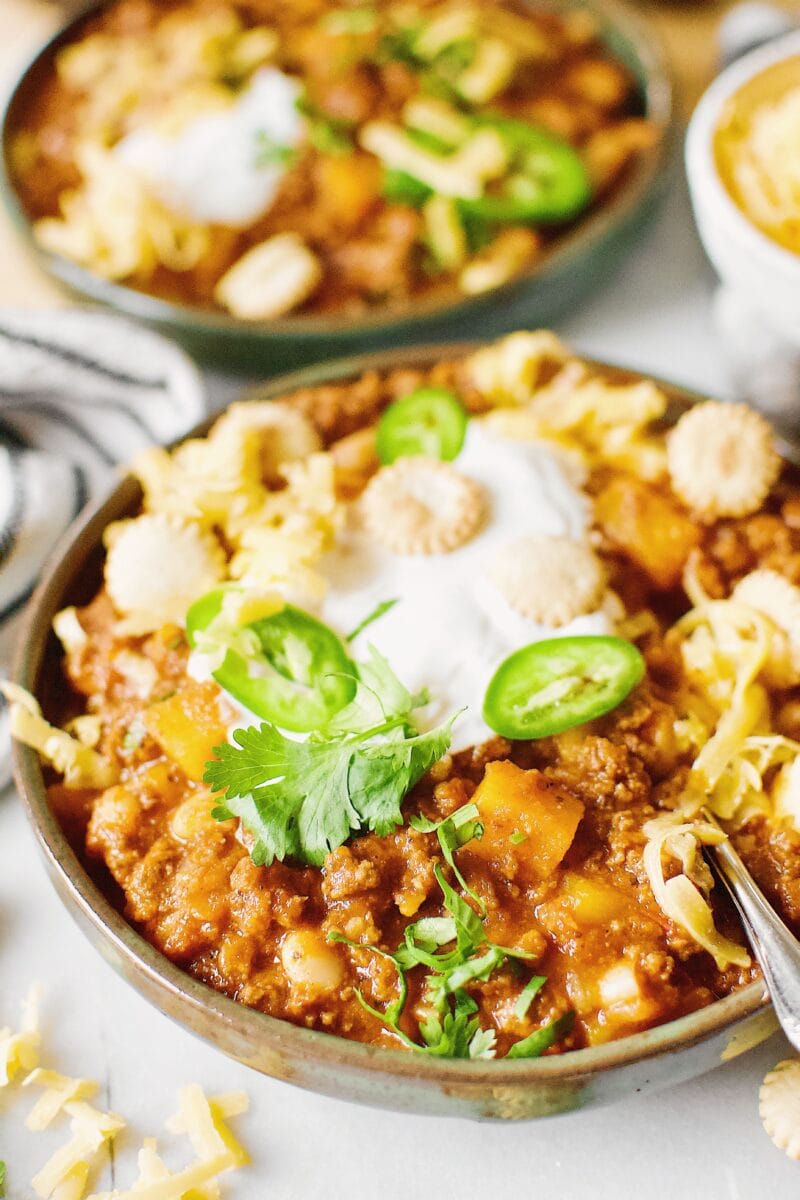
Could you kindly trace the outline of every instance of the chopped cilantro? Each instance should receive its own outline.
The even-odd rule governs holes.
[[[352,632],[345,637],[346,643],[352,643],[365,629],[378,620],[395,606],[398,602],[398,598],[393,598],[380,603],[354,628]]]
[[[420,60],[414,51],[414,44],[416,37],[416,30],[412,28],[405,28],[385,33],[380,39],[378,46],[373,56],[373,60],[377,66],[382,66],[394,61],[403,63],[414,68],[419,68]]]
[[[420,814],[411,818],[410,825],[421,832],[436,832],[444,858],[453,871],[461,887],[475,902],[485,916],[485,908],[482,901],[468,886],[454,860],[454,852],[473,839],[480,839],[483,835],[484,830],[479,818],[479,811],[474,802],[463,806],[444,820],[437,822],[432,822]]]
[[[533,1058],[538,1057],[546,1050],[568,1035],[574,1024],[575,1012],[570,1010],[558,1018],[511,1046],[506,1057],[511,1058]]]
[[[321,118],[317,118],[309,125],[309,139],[313,147],[321,153],[337,157],[352,153],[355,145],[345,131],[346,127],[339,123]]]
[[[278,142],[265,130],[258,130],[255,135],[256,145],[254,164],[257,168],[261,168],[274,165],[285,165],[293,161],[296,156],[296,150],[292,147]]]
[[[305,97],[301,96],[296,103],[297,110],[305,117],[308,140],[312,146],[321,153],[333,156],[342,156],[353,152],[354,144],[352,138],[353,124],[328,117]]]
[[[520,1020],[524,1019],[535,997],[546,982],[546,977],[542,976],[533,976],[528,982],[519,997],[515,1006],[514,1011],[515,1016]]]
[[[406,927],[402,944],[393,954],[372,945],[360,944],[335,931],[328,934],[328,940],[376,954],[394,964],[398,980],[397,996],[382,1012],[369,1004],[359,990],[355,994],[364,1008],[390,1029],[406,1047],[421,1053],[454,1058],[493,1058],[496,1053],[496,1031],[480,1026],[477,1004],[465,989],[471,983],[488,980],[494,971],[510,960],[532,958],[525,952],[496,945],[487,938],[482,917],[450,886],[438,864],[434,874],[443,894],[443,903],[447,916],[422,918]],[[536,1057],[568,1033],[575,1015],[570,1012],[513,1045],[507,1057]],[[411,1038],[401,1026],[408,994],[407,971],[420,966],[428,969],[422,1001],[427,1010],[418,1026],[419,1042]],[[534,975],[524,987],[514,1012],[522,1020],[546,979]]]
[[[427,694],[412,696],[393,673],[387,661],[370,646],[370,660],[358,665],[357,691],[353,701],[341,710],[326,729],[313,732],[305,742],[288,738],[271,722],[234,731],[234,745],[225,743],[214,748],[215,758],[206,765],[205,780],[222,798],[212,814],[221,821],[237,816],[256,839],[251,858],[259,866],[289,857],[320,866],[327,852],[342,844],[354,832],[368,829],[384,837],[402,822],[401,804],[406,794],[449,748],[452,719],[430,732],[418,733],[410,717],[413,709],[427,702]]]
[[[6,1163],[0,1160],[0,1200],[6,1195]]]

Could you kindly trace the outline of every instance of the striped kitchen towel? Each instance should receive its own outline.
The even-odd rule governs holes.
[[[76,309],[45,312],[0,309],[0,675],[7,671],[18,633],[20,612],[40,576],[45,561],[83,505],[113,484],[117,467],[148,444],[176,439],[200,420],[207,408],[204,384],[198,370],[177,347],[156,334],[99,311]],[[9,781],[8,740],[4,714],[0,712],[0,787]]]

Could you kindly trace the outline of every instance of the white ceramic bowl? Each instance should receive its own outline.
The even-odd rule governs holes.
[[[744,215],[725,188],[716,168],[713,141],[723,106],[730,96],[771,65],[800,54],[800,30],[780,38],[747,54],[722,72],[702,97],[690,121],[686,144],[686,166],[692,203],[700,236],[707,253],[726,287],[760,313],[769,327],[793,345],[800,348],[800,256],[774,242]]]

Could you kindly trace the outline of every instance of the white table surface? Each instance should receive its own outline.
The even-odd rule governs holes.
[[[760,1126],[756,1096],[763,1074],[789,1051],[780,1036],[699,1081],[614,1106],[533,1123],[498,1126],[376,1112],[308,1094],[256,1075],[181,1031],[116,977],[74,927],[51,888],[15,797],[0,798],[0,1024],[16,1022],[19,999],[32,981],[44,986],[45,1063],[68,1073],[87,1074],[103,1082],[102,1102],[126,1116],[132,1132],[119,1140],[114,1173],[118,1187],[132,1183],[131,1154],[140,1137],[155,1134],[171,1112],[176,1088],[197,1080],[213,1091],[245,1088],[251,1096],[251,1113],[237,1123],[254,1163],[225,1186],[229,1200],[342,1200],[359,1192],[370,1200],[404,1200],[431,1195],[440,1200],[461,1200],[498,1195],[536,1196],[554,1200],[696,1200],[783,1200],[800,1195],[800,1167],[774,1148]],[[616,278],[558,327],[584,351],[721,393],[726,391],[724,366],[708,315],[713,280],[695,239],[683,189],[676,184],[668,204]],[[0,1159],[7,1160],[12,1200],[29,1199],[28,1180],[65,1136],[65,1127],[45,1136],[26,1133],[21,1120],[31,1101],[14,1093],[0,1100]],[[235,390],[231,381],[213,381],[219,399]]]

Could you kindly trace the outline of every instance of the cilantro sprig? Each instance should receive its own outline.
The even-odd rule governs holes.
[[[363,1008],[383,1023],[408,1049],[441,1057],[485,1059],[496,1057],[496,1032],[481,1026],[476,1002],[466,989],[470,984],[488,980],[494,971],[508,962],[531,959],[534,955],[493,943],[485,933],[485,908],[480,915],[448,882],[439,863],[434,869],[447,916],[422,918],[406,927],[402,944],[392,953],[370,944],[357,943],[335,930],[328,935],[328,940],[378,955],[393,965],[397,974],[397,996],[381,1011],[370,1004],[358,988],[355,993]],[[446,857],[461,886],[475,899],[452,861],[453,851],[474,837],[482,835],[475,804],[468,804],[438,824],[419,817],[411,822],[425,832],[436,832]],[[506,1056],[510,1058],[536,1058],[570,1032],[575,1016],[570,1011],[514,1044]],[[421,966],[427,970],[423,995],[425,1015],[418,1025],[419,1041],[409,1036],[401,1025],[408,997],[408,972]],[[546,981],[543,976],[533,976],[523,988],[515,1006],[515,1015],[522,1020]]]
[[[335,716],[326,729],[313,732],[305,742],[288,738],[271,722],[235,731],[232,744],[225,743],[214,748],[214,758],[207,764],[204,779],[221,798],[212,815],[223,821],[237,816],[255,840],[251,858],[259,866],[290,857],[311,865],[321,865],[326,854],[343,843],[354,832],[368,830],[385,837],[402,823],[401,805],[408,791],[448,750],[453,718],[429,732],[419,733],[411,718],[414,710],[428,702],[427,693],[411,694],[398,679],[385,659],[370,645],[370,658],[357,666],[357,688],[353,700]]]

